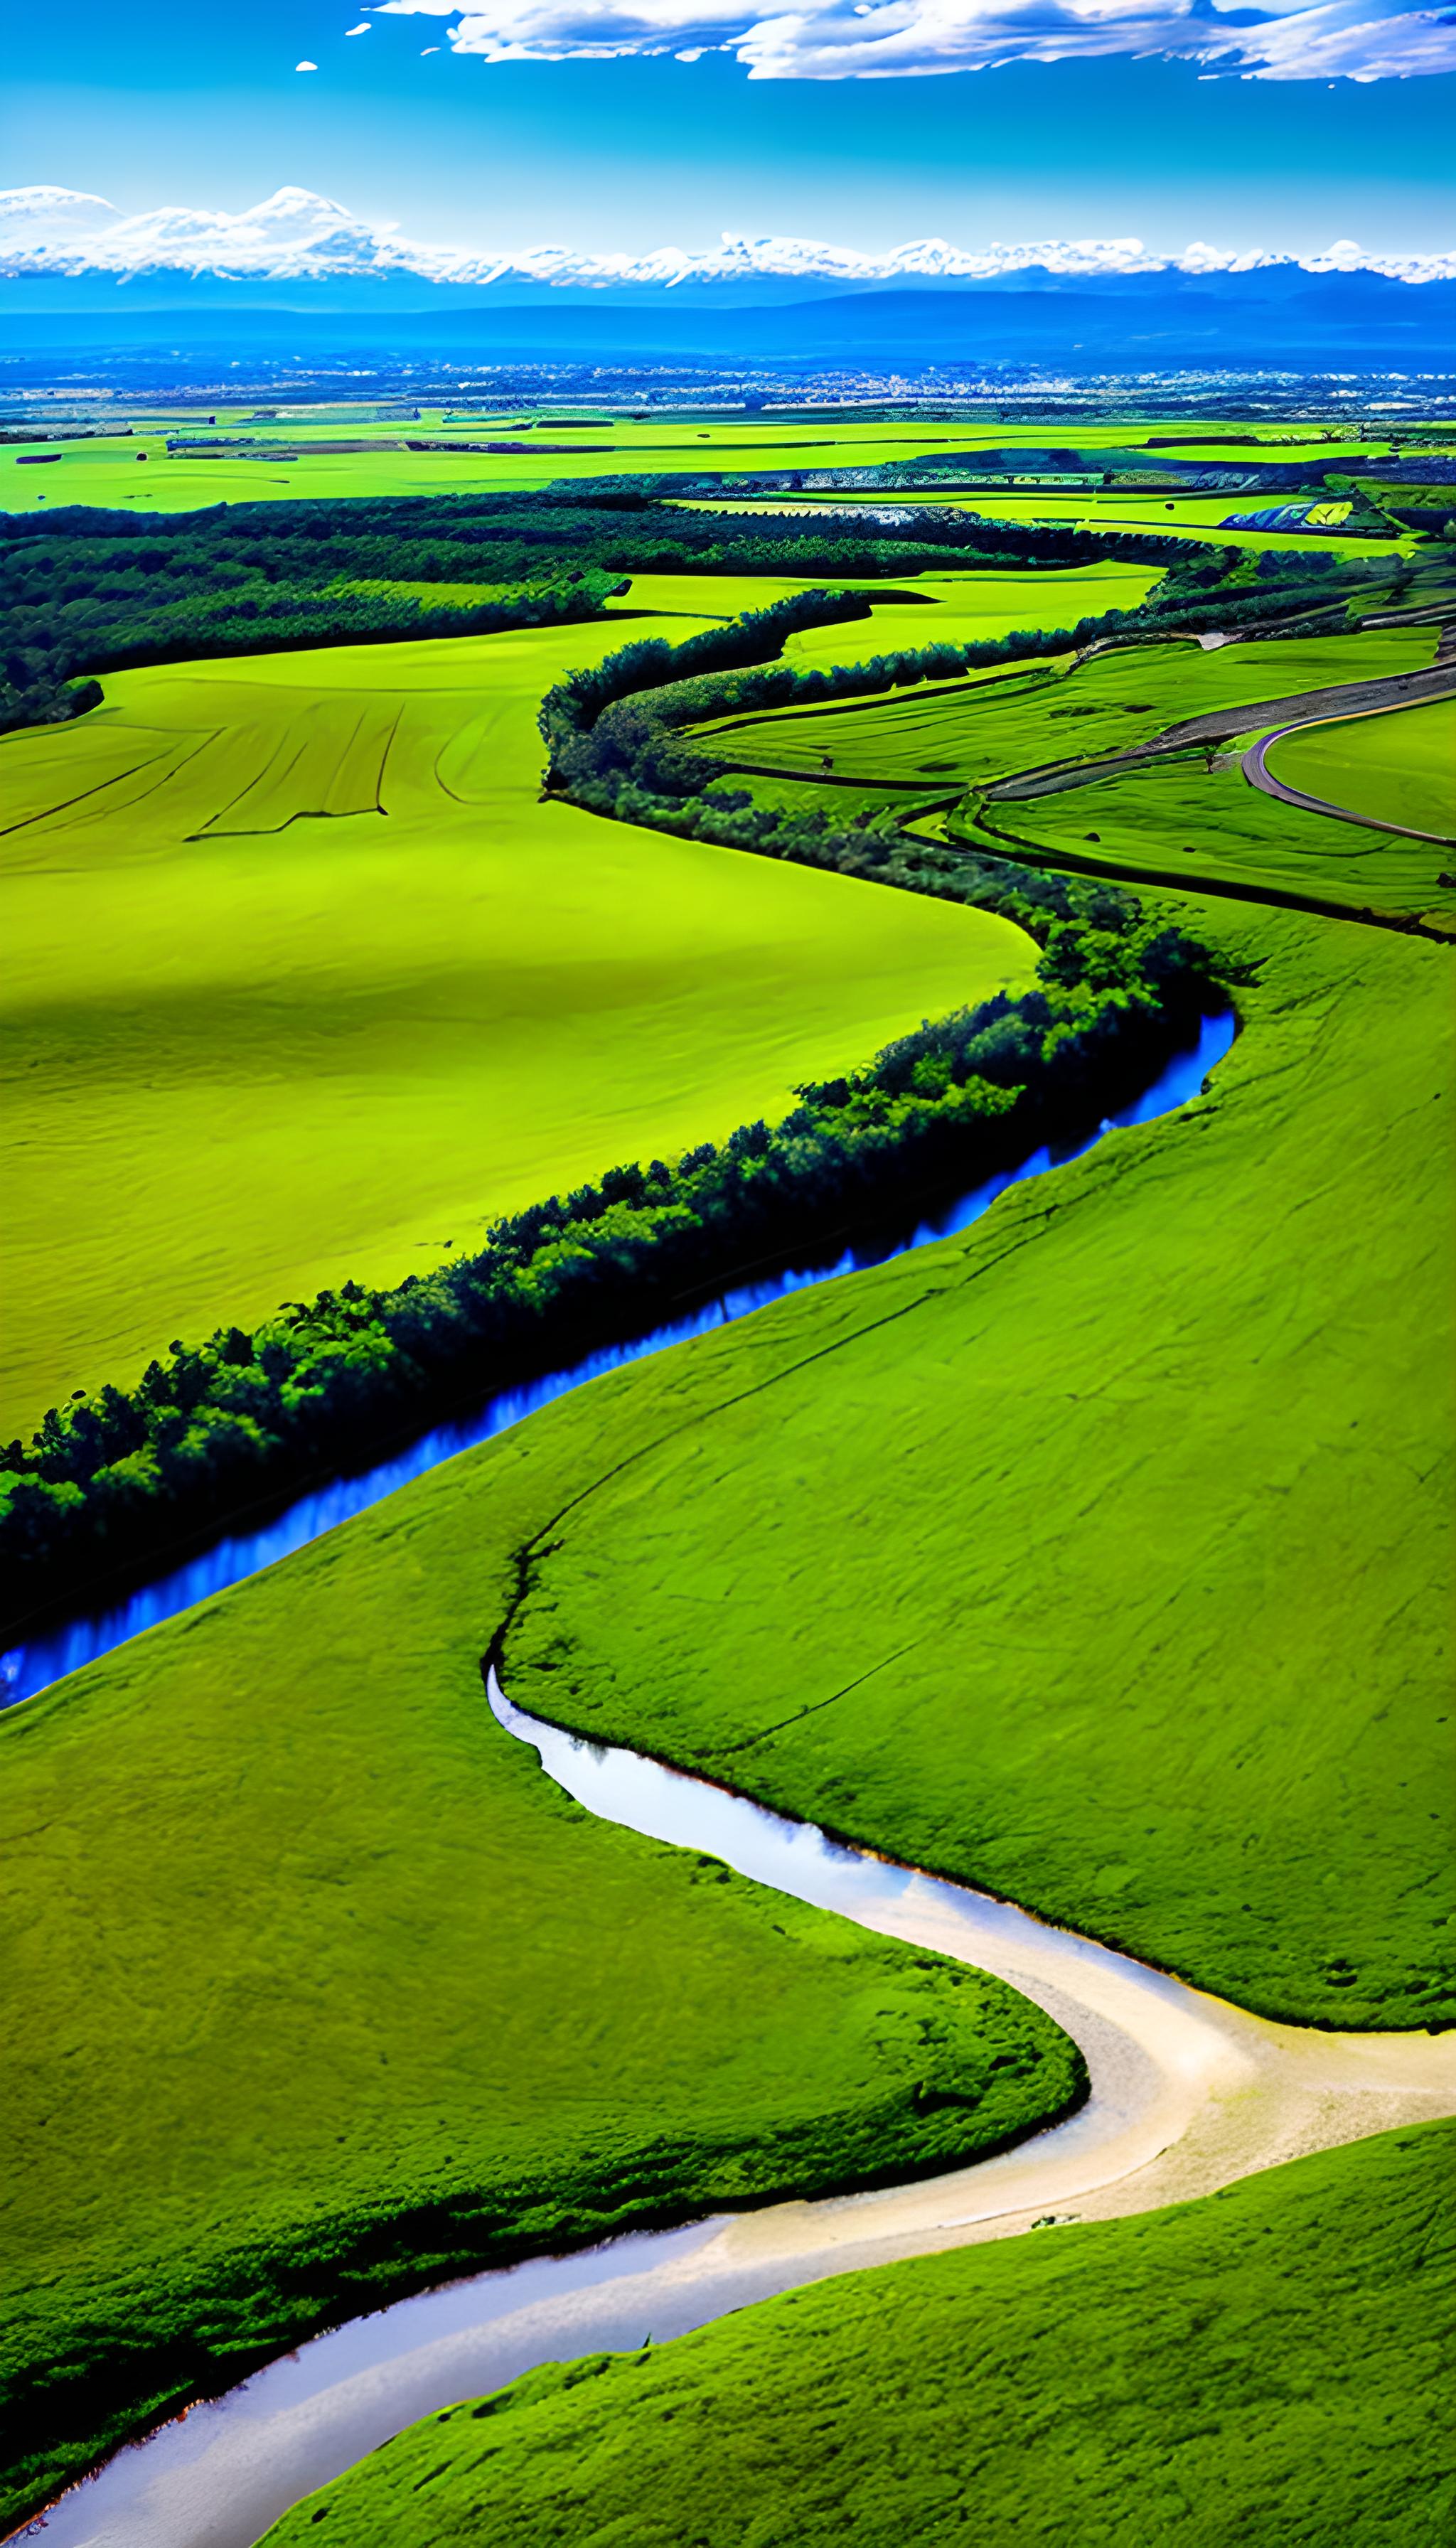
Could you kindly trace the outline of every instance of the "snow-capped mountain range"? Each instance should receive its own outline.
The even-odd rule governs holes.
[[[1367,254],[1354,242],[1340,239],[1321,255],[1297,258],[1266,250],[1229,252],[1197,242],[1176,256],[1158,255],[1137,238],[1044,241],[965,250],[932,237],[876,254],[798,238],[724,236],[718,246],[699,253],[665,247],[645,254],[580,253],[554,244],[500,257],[411,240],[394,225],[373,226],[323,196],[289,186],[241,214],[172,207],[125,217],[100,196],[41,185],[0,191],[0,279],[111,277],[119,282],[161,275],[227,282],[318,284],[347,279],[406,280],[517,299],[571,292],[781,299],[787,286],[803,299],[852,291],[974,287],[1034,273],[1082,281],[1113,277],[1371,274],[1413,285],[1456,279],[1456,249],[1411,255]]]

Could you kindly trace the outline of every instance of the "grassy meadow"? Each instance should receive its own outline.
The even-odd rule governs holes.
[[[811,775],[832,755],[836,775],[971,787],[1020,771],[1136,748],[1181,720],[1338,682],[1392,677],[1425,668],[1433,660],[1438,632],[1432,628],[1371,630],[1354,636],[1253,640],[1210,651],[1187,638],[1109,651],[1074,665],[1069,657],[952,682],[926,683],[879,698],[772,710],[762,715],[719,719],[693,729],[694,739],[734,760]],[[844,653],[849,631],[822,631]]]
[[[133,1378],[157,1349],[345,1278],[391,1282],[476,1244],[495,1216],[626,1159],[673,1153],[763,1112],[783,1112],[795,1083],[864,1056],[925,1016],[1028,978],[1035,951],[1014,927],[985,916],[540,804],[536,707],[549,682],[652,624],[653,579],[639,579],[622,623],[157,668],[107,676],[104,706],[71,725],[24,732],[0,742],[0,904],[7,947],[5,1146],[12,1207],[2,1250],[7,1311],[1,1425],[27,1426],[68,1389]],[[668,634],[690,634],[692,598],[727,614],[762,597],[756,582],[667,578]]]
[[[514,2548],[529,2503],[531,2541],[559,2548],[880,2548],[894,2538],[929,2548],[986,2538],[1018,2548],[1126,2548],[1130,2541],[1298,2541],[1301,2548],[1440,2548],[1456,2518],[1456,2486],[1432,2402],[1449,2379],[1456,2332],[1450,2185],[1452,2129],[1431,2126],[1288,2163],[1205,2201],[1112,2224],[1070,2228],[832,2280],[752,2309],[655,2349],[543,2368],[489,2399],[441,2412],[408,2429],[268,2531],[268,2548]]]
[[[970,468],[998,453],[1025,453],[1029,470],[1045,456],[1048,438],[1087,451],[1139,451],[1160,426],[1077,419],[1058,427],[1006,425],[994,417],[855,419],[827,412],[704,420],[689,414],[592,416],[582,429],[546,415],[461,418],[427,408],[417,418],[351,425],[336,416],[267,417],[220,409],[214,425],[191,413],[139,415],[135,434],[100,435],[54,445],[39,440],[0,454],[5,509],[24,512],[61,503],[167,510],[282,499],[447,494],[488,488],[522,490],[617,475],[831,470],[963,454]],[[1389,438],[1305,437],[1256,428],[1259,446],[1274,459],[1330,469],[1346,457],[1384,455]],[[1025,518],[1089,518],[1107,500],[1025,498]],[[168,433],[197,441],[247,437],[252,448],[203,456],[167,453]],[[1162,502],[1143,498],[1129,504],[1130,527],[1167,528]],[[1236,463],[1241,454],[1182,440],[1176,456],[1191,462]],[[408,437],[462,447],[413,452],[402,447]],[[377,441],[377,450],[329,451],[340,440]],[[1240,501],[1230,497],[1204,500],[1221,517]],[[488,440],[516,446],[491,453],[463,447]],[[1190,502],[1178,500],[1179,527]]]
[[[1345,533],[1322,529],[1281,530],[1228,527],[1229,513],[1247,512],[1276,500],[1250,495],[1143,497],[1113,507],[1101,496],[1002,493],[999,487],[964,496],[895,492],[895,505],[943,504],[998,524],[1056,524],[1090,532],[1122,531],[1146,536],[1172,537],[1266,553],[1333,552],[1343,557],[1397,560],[1417,554],[1419,543],[1415,534]],[[844,497],[790,497],[747,500],[737,498],[685,498],[680,500],[692,509],[806,513],[845,502]],[[1338,465],[1325,454],[1322,466]]]
[[[1375,716],[1331,721],[1283,738],[1270,748],[1266,763],[1271,774],[1288,785],[1349,811],[1446,836],[1456,836],[1456,700],[1445,700]]]
[[[1053,2115],[1078,2091],[1078,2057],[1050,2022],[1005,1986],[796,1906],[721,1867],[596,1822],[562,1796],[487,1710],[478,1661],[508,1600],[513,1552],[573,1491],[578,1441],[542,1449],[527,1426],[336,1534],[0,1718],[0,2027],[9,2046],[0,2172],[6,2460],[0,2514],[13,2520],[124,2435],[331,2320],[477,2265],[590,2241],[635,2222],[949,2163]]]
[[[1068,2041],[1017,1994],[589,1818],[493,1722],[479,1665],[499,1635],[510,1697],[552,1721],[652,1752],[906,1861],[962,1877],[1274,2016],[1349,2030],[1452,2024],[1449,1588],[1452,949],[1425,936],[1198,894],[1197,883],[1281,885],[1388,918],[1456,919],[1441,855],[1257,795],[1222,747],[1060,794],[983,808],[1015,840],[1152,879],[1145,906],[1205,940],[1242,1031],[1203,1097],[1009,1193],[970,1230],[596,1381],[276,1566],[0,1717],[0,2030],[15,2048],[0,2133],[1,2323],[20,2448],[0,2509],[18,2518],[123,2437],[326,2322],[482,2262],[577,2244],[633,2222],[946,2164],[1062,2112],[1081,2084]],[[351,1277],[384,1284],[478,1245],[491,1219],[610,1166],[717,1138],[932,1015],[1031,981],[1032,941],[984,913],[540,802],[542,691],[633,636],[680,637],[796,589],[784,578],[644,576],[604,623],[108,674],[100,710],[0,742],[11,1211],[4,1246],[8,1424],[74,1387],[133,1377],[157,1348]],[[822,2540],[1060,2540],[1268,2537],[1433,2548],[1448,2517],[1428,2431],[1434,2212],[1450,2141],[1433,2131],[1312,2158],[1171,2214],[1022,2239],[823,2286],[653,2353],[533,2380],[405,2436],[272,2535],[410,2548],[519,2537],[528,2499],[535,2541],[786,2548]],[[1428,664],[1432,628],[1200,649],[1183,642],[697,730],[794,804],[873,803],[891,779],[967,799],[947,833],[976,843],[976,790],[1011,770],[1129,746],[1202,710]],[[664,418],[584,429],[579,455],[307,454],[340,425],[277,425],[273,456],[191,464],[99,441],[10,475],[26,504],[393,493],[682,468],[818,467],[1046,441],[1046,425],[711,424]],[[918,578],[789,651],[823,665],[1134,605],[1153,579],[1105,570]],[[1279,775],[1362,809],[1438,786],[1450,711],[1419,708],[1280,746]],[[1068,425],[1079,447],[1153,436]]]
[[[1022,857],[1033,851],[1052,865],[1067,854],[1109,864],[1132,880],[1178,877],[1298,895],[1393,919],[1411,918],[1456,937],[1456,892],[1447,881],[1451,852],[1287,805],[1256,789],[1242,776],[1236,743],[1211,756],[1194,750],[1054,795],[992,803],[947,817],[946,836]],[[1410,721],[1435,710],[1402,711]],[[1270,754],[1277,776],[1290,774]]]
[[[723,1777],[769,1803],[1003,1894],[1271,2015],[1337,2026],[1407,2026],[1456,2016],[1443,1892],[1453,1793],[1445,1594],[1451,1558],[1442,1501],[1452,1431],[1449,949],[1371,928],[1192,900],[1168,902],[1236,975],[1243,1032],[1206,1098],[1171,1120],[1118,1135],[1050,1179],[1017,1189],[966,1233],[616,1378],[604,1459],[583,1439],[584,1485],[530,1564],[505,1643],[505,1686],[526,1709]],[[590,1420],[582,1399],[537,1420],[538,1437]]]

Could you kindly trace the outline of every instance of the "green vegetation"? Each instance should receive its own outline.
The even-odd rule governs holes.
[[[1183,902],[1162,908],[1194,923],[1236,978],[1244,1031],[1206,1099],[1171,1121],[1114,1137],[1051,1179],[1018,1188],[966,1233],[622,1375],[571,1507],[529,1554],[504,1647],[504,1685],[532,1712],[727,1778],[765,1802],[1006,1895],[1269,2014],[1341,2027],[1405,2027],[1456,2017],[1444,1885],[1453,1796],[1444,1487],[1453,1426],[1450,1343],[1452,1013],[1448,947],[1302,916]],[[532,1422],[540,1442],[568,1418],[556,1410]]]
[[[1045,458],[1046,424],[1013,425],[974,416],[849,418],[824,412],[726,419],[607,414],[586,431],[567,431],[554,416],[458,416],[428,409],[412,419],[347,429],[347,440],[378,446],[340,449],[340,422],[220,410],[213,427],[202,426],[194,414],[156,415],[133,434],[56,441],[18,438],[6,477],[7,502],[16,509],[136,504],[178,512],[213,504],[419,497],[582,485],[609,470],[628,477],[772,471],[796,481],[830,469],[894,467],[919,457],[1011,455],[1029,468]],[[1355,439],[1343,433],[1292,435],[1278,427],[1252,428],[1236,466],[1267,456],[1280,465],[1308,464],[1317,474],[1386,454],[1389,431]],[[1082,453],[1137,451],[1166,437],[1167,427],[1079,420],[1074,430]],[[1178,457],[1191,463],[1228,461],[1216,433],[1209,445],[1188,444],[1180,432]],[[13,465],[43,451],[53,456],[45,467]],[[168,436],[195,446],[168,457]],[[201,441],[233,446],[199,454]],[[1228,511],[1231,499],[1213,500],[1212,510]],[[1092,499],[1072,500],[1091,512]]]
[[[946,822],[947,839],[963,843],[978,860],[994,849],[1020,859],[1040,852],[1053,868],[1078,862],[1133,879],[1176,878],[1289,894],[1395,921],[1415,917],[1425,926],[1456,937],[1456,895],[1450,882],[1451,852],[1317,815],[1260,793],[1243,778],[1237,744],[1210,755],[1194,749],[1059,794],[980,805],[973,813],[956,812]],[[1435,706],[1401,712],[1401,722],[1441,714]],[[1280,761],[1277,775],[1296,782]]]
[[[1431,594],[1388,541],[1379,568],[1122,549],[1062,529],[985,528],[946,505],[908,535],[686,509],[648,487],[564,502],[544,532],[707,642],[684,660],[592,626],[109,675],[102,708],[0,746],[20,1090],[9,1119],[32,1182],[10,1227],[22,1421],[58,1388],[130,1378],[172,1328],[216,1337],[147,1376],[137,1477],[189,1492],[221,1434],[367,1396],[410,1318],[448,1338],[487,1223],[511,1316],[637,1280],[653,1249],[691,1277],[702,1228],[753,1245],[791,1193],[827,1215],[880,1170],[1003,1136],[1009,1091],[1073,1077],[1146,1018],[1173,926],[1208,944],[1245,1030],[1205,1098],[1012,1192],[972,1230],[593,1384],[270,1571],[0,1718],[0,2025],[19,2049],[1,2128],[13,2519],[126,2433],[330,2320],[456,2271],[693,2209],[943,2164],[1062,2112],[1081,2084],[1071,2048],[1015,1995],[586,1819],[493,1724],[479,1686],[487,1649],[519,1703],[593,1737],[631,1742],[907,1860],[968,1878],[1274,2015],[1350,2029],[1450,2024],[1448,1573],[1451,950],[1426,938],[1219,900],[1122,893],[998,863],[1003,815],[1042,857],[1175,872],[1180,823],[1211,885],[1303,871],[1389,918],[1434,908],[1424,853],[1277,805],[1200,760],[978,811],[984,778],[1140,738],[1200,708],[1429,661],[1431,630],[1332,633],[1329,616]],[[570,2539],[585,2502],[640,2541],[651,2466],[674,2542],[709,2416],[724,2445],[709,2516],[774,2539],[785,2457],[813,2460],[799,2539],[919,2533],[986,2499],[1037,2534],[1083,2477],[1087,2537],[1126,2538],[1130,2468],[1155,2528],[1188,2527],[1220,2472],[1242,2527],[1270,2515],[1315,2542],[1441,2536],[1419,2412],[1430,2137],[1403,2136],[1154,2221],[1017,2242],[782,2304],[654,2360],[536,2380],[500,2413],[396,2445],[398,2548],[449,2538],[432,2482],[520,2512],[511,2460]],[[1163,640],[1063,669],[1007,638],[1046,619],[946,571],[952,554],[1123,613],[1166,558],[1143,628],[1307,614],[1304,633],[1207,656]],[[360,504],[329,582],[544,589],[484,526],[423,562]],[[725,708],[778,738],[875,729],[843,823],[812,757],[754,792],[720,776]],[[823,574],[893,577],[851,637],[725,624]],[[764,706],[864,686],[834,659],[874,645],[911,693],[831,716]],[[906,801],[971,791],[944,840],[859,810],[903,766]],[[50,1484],[75,1488],[114,1406],[55,1417]],[[557,772],[617,824],[537,796],[536,704],[547,686]],[[318,454],[342,493],[396,458]],[[400,468],[490,471],[493,459],[423,452]],[[230,462],[156,465],[224,494]],[[621,467],[665,465],[659,427]]]
[[[1036,951],[1009,923],[600,823],[562,805],[539,805],[538,702],[551,682],[620,640],[609,625],[114,675],[98,714],[0,744],[11,829],[1,842],[8,1046],[5,1432],[78,1386],[130,1383],[159,1349],[352,1280],[389,1285],[479,1245],[487,1222],[628,1157],[670,1156],[790,1103],[795,1085],[864,1055],[925,1017],[1029,981]],[[753,588],[720,578],[712,604],[742,608]]]
[[[234,1325],[149,1366],[135,1392],[110,1387],[49,1410],[30,1448],[13,1441],[0,1466],[0,1551],[5,1563],[4,1617],[22,1621],[48,1595],[73,1606],[89,1584],[160,1555],[236,1510],[363,1458],[484,1398],[672,1317],[686,1301],[838,1240],[844,1230],[942,1190],[977,1184],[1051,1139],[1071,1140],[1138,1092],[1173,1048],[1191,1038],[1208,988],[1199,952],[1105,888],[1058,889],[1071,916],[1051,920],[1017,890],[1041,879],[1004,867],[1000,895],[1007,917],[1031,918],[1046,942],[1036,990],[1016,1000],[1004,993],[899,1039],[863,1071],[798,1090],[799,1103],[774,1130],[762,1120],[735,1130],[721,1150],[703,1142],[676,1164],[629,1165],[492,1226],[486,1248],[389,1291],[368,1293],[355,1283],[286,1310],[251,1334]]]
[[[967,684],[912,690],[877,701],[818,710],[790,704],[767,715],[719,717],[694,728],[693,743],[722,757],[729,772],[736,761],[812,774],[829,753],[836,774],[867,779],[902,779],[947,789],[975,786],[1020,771],[1133,749],[1187,718],[1341,682],[1394,677],[1430,664],[1438,636],[1433,628],[1403,628],[1353,634],[1258,639],[1207,652],[1189,641],[1121,646],[1074,665],[1066,659]],[[1004,814],[1014,827],[1022,808]]]
[[[893,2538],[930,2548],[985,2537],[1024,2548],[1074,2538],[1085,2548],[1169,2539],[1298,2541],[1301,2548],[1440,2548],[1456,2519],[1456,2494],[1438,2402],[1452,2374],[1456,2320],[1450,2185],[1456,2134],[1438,2125],[1308,2158],[1244,2181],[1210,2199],[1138,2219],[1028,2237],[831,2281],[757,2307],[656,2349],[544,2368],[490,2399],[430,2415],[292,2511],[266,2535],[277,2548],[514,2548],[528,2503],[531,2541],[550,2548],[881,2548]]]
[[[95,689],[78,690],[78,678],[144,664],[350,642],[464,635],[593,617],[627,574],[739,573],[840,581],[990,558],[1051,572],[1059,589],[1102,584],[1139,600],[1161,566],[1182,554],[1174,542],[1111,542],[1148,563],[1108,569],[1109,543],[1077,533],[984,530],[956,514],[926,524],[913,540],[886,538],[880,526],[692,516],[630,481],[544,495],[211,507],[177,522],[163,515],[61,506],[40,519],[0,515],[0,728],[63,719],[95,703]],[[999,578],[977,599],[977,625],[999,632],[1013,578]]]
[[[471,2267],[592,2240],[630,2224],[944,2165],[1023,2133],[1080,2093],[1080,2063],[1068,2041],[1013,1991],[954,1964],[877,1942],[687,1856],[596,1823],[563,1797],[488,1713],[478,1661],[509,1601],[514,1553],[569,1498],[610,1404],[584,1391],[585,1423],[539,1446],[529,1427],[405,1491],[358,1523],[0,1717],[0,2028],[8,2048],[0,2185],[7,2459],[0,2517],[14,2522],[124,2436],[329,2322]]]
[[[1446,700],[1380,715],[1320,724],[1283,738],[1270,749],[1267,768],[1284,783],[1357,814],[1368,815],[1451,838],[1456,832],[1456,700]]]

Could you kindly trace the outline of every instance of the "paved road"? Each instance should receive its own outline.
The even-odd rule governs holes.
[[[1456,837],[1432,833],[1351,810],[1290,787],[1267,769],[1265,757],[1270,746],[1308,726],[1327,721],[1317,718],[1300,718],[1263,737],[1241,756],[1241,774],[1253,786],[1285,803],[1352,824],[1456,850]]]
[[[1424,703],[1456,695],[1456,663],[1447,661],[1412,674],[1360,681],[1214,710],[1170,726],[1151,739],[1125,752],[1089,761],[1063,761],[1005,778],[984,790],[987,801],[1014,802],[1078,787],[1195,745],[1211,744],[1278,723],[1284,732],[1296,725]]]

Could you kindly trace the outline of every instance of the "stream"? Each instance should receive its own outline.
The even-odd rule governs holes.
[[[1145,1092],[1077,1146],[1054,1152],[1044,1145],[1014,1169],[1001,1172],[917,1225],[907,1236],[878,1245],[850,1245],[832,1262],[793,1268],[723,1292],[681,1319],[594,1352],[572,1366],[492,1397],[472,1416],[429,1429],[405,1449],[359,1475],[340,1477],[307,1493],[256,1529],[230,1534],[104,1611],[71,1619],[0,1655],[0,1707],[28,1698],[131,1638],[267,1568],[452,1457],[477,1446],[597,1376],[735,1321],[770,1303],[962,1231],[982,1216],[1004,1191],[1079,1156],[1113,1130],[1138,1125],[1174,1111],[1200,1092],[1205,1078],[1231,1046],[1236,1024],[1230,1010],[1203,1019],[1197,1043],[1174,1056]]]
[[[219,2401],[196,2405],[63,2497],[40,2525],[47,2548],[251,2548],[283,2512],[418,2417],[493,2391],[544,2362],[664,2341],[748,2305],[834,2274],[1023,2230],[1044,2231],[1212,2191],[1254,2169],[1456,2107],[1456,2040],[1338,2036],[1263,2022],[1091,1940],[1047,1925],[1008,1903],[829,1840],[822,1832],[628,1751],[587,1743],[516,1710],[491,1673],[487,1696],[503,1731],[537,1750],[544,1773],[593,1814],[673,1845],[713,1854],[743,1874],[882,1934],[996,1973],[1050,2014],[1082,2048],[1092,2088],[1078,2111],[1008,2151],[933,2177],[859,2195],[768,2205],[462,2280],[352,2320],[283,2356]]]
[[[713,1855],[744,1876],[888,1937],[993,1972],[1046,2011],[1080,2046],[1091,2091],[1077,2111],[1007,2151],[935,2176],[855,2195],[766,2205],[463,2279],[348,2322],[280,2357],[221,2400],[200,2404],[126,2450],[61,2499],[35,2526],[49,2548],[252,2548],[284,2511],[420,2416],[492,2391],[543,2362],[667,2340],[747,2305],[833,2274],[1020,2231],[1047,2232],[1213,2191],[1257,2168],[1456,2108],[1456,2041],[1419,2036],[1341,2036],[1265,2022],[1118,1952],[973,1889],[885,1860],[653,1760],[568,1735],[516,1709],[490,1671],[485,1693],[503,1736],[532,1746],[547,1776],[591,1813],[661,1843]],[[433,1430],[396,1461],[304,1498],[277,1521],[185,1566],[103,1618],[75,1622],[10,1657],[12,1698],[24,1697],[129,1636],[271,1563],[431,1467],[603,1371],[739,1317],[786,1293],[965,1228],[1008,1187],[1058,1164],[1045,1149],[872,1256],[847,1250],[833,1266],[791,1272],[724,1296],[684,1320],[492,1402],[469,1423]],[[1199,1039],[1116,1124],[1141,1123],[1186,1102],[1231,1044],[1233,1021],[1206,1019]]]

